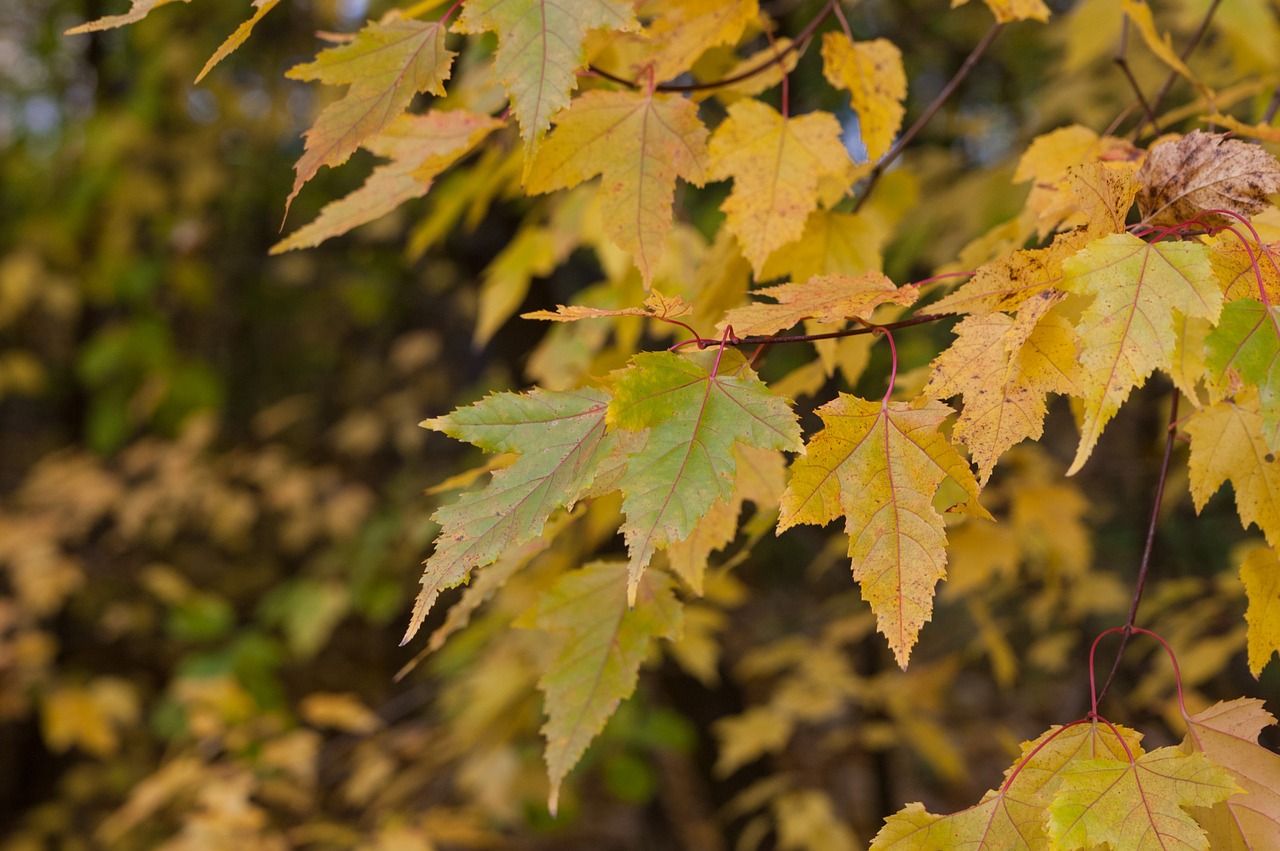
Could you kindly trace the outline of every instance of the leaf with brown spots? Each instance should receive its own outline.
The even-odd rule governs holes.
[[[1181,139],[1158,145],[1149,154],[1136,177],[1142,186],[1136,198],[1144,220],[1152,224],[1172,225],[1197,219],[1206,224],[1225,224],[1234,221],[1230,217],[1206,211],[1226,210],[1247,218],[1270,204],[1268,196],[1280,190],[1280,161],[1257,145],[1228,138],[1224,135],[1194,131]]]

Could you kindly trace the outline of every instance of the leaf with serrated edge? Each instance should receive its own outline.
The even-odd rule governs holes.
[[[761,302],[729,311],[717,327],[722,330],[731,325],[738,336],[755,335],[768,335],[794,326],[806,318],[831,323],[842,323],[853,318],[868,319],[878,305],[889,303],[907,306],[915,302],[919,288],[910,284],[898,287],[886,276],[878,272],[869,272],[859,276],[835,275],[816,276],[802,283],[788,283],[756,291],[754,295],[771,297],[777,304]]]
[[[1247,654],[1250,671],[1257,678],[1275,653],[1280,652],[1280,559],[1272,547],[1258,546],[1248,551],[1241,564],[1241,578],[1249,604],[1245,616],[1248,627],[1247,636]]]
[[[569,104],[571,93],[577,86],[577,72],[585,65],[584,42],[587,31],[601,29],[628,29],[635,25],[630,4],[617,0],[467,0],[455,28],[460,33],[495,32],[499,38],[494,63],[495,74],[508,93],[525,143],[526,169],[539,141],[548,128],[555,113]]]
[[[819,180],[824,176],[842,180],[851,162],[841,139],[841,127],[833,115],[821,111],[797,117],[784,117],[768,105],[756,100],[741,100],[728,106],[728,116],[717,128],[710,142],[710,178],[714,180],[734,179],[733,189],[721,208],[727,215],[726,227],[737,237],[745,255],[759,275],[769,254],[801,236],[807,217],[817,207]]]
[[[969,466],[938,429],[953,409],[935,400],[918,399],[909,404],[868,401],[844,393],[817,410],[826,427],[809,441],[805,455],[793,462],[791,480],[783,496],[778,532],[800,523],[823,525],[844,514],[854,575],[877,617],[877,625],[904,669],[922,625],[930,619],[935,585],[945,574],[945,531],[942,517],[932,504],[941,482],[951,477],[976,503],[979,487]]]
[[[1216,765],[1225,769],[1246,794],[1234,796],[1222,803],[1215,804],[1210,811],[1196,811],[1197,819],[1209,832],[1213,849],[1280,849],[1280,756],[1259,744],[1258,735],[1263,728],[1273,725],[1276,721],[1264,708],[1263,700],[1240,698],[1218,703],[1188,718],[1188,731],[1181,746],[1186,750],[1201,752]]]
[[[821,51],[824,74],[832,85],[850,92],[852,109],[857,112],[861,134],[870,160],[877,161],[887,152],[898,132],[905,112],[903,104],[907,91],[907,82],[899,49],[887,39],[855,42],[840,32],[824,33]]]
[[[641,353],[612,377],[614,397],[609,407],[610,427],[631,431],[646,431],[644,447],[630,458],[621,486],[625,519],[622,528],[631,556],[629,567],[632,591],[655,551],[687,537],[715,500],[731,498],[737,465],[734,445],[741,443],[762,448],[797,452],[801,449],[799,425],[785,399],[772,395],[737,351],[711,349],[688,356],[667,352]]]
[[[140,21],[156,8],[178,1],[179,0],[132,0],[130,9],[122,14],[104,17],[67,30],[65,35],[76,35],[116,28]],[[181,2],[190,2],[190,0],[181,0]]]
[[[1095,241],[1063,263],[1064,277],[1059,287],[1071,293],[1094,297],[1076,329],[1082,346],[1080,358],[1083,369],[1083,418],[1080,443],[1068,475],[1078,472],[1093,450],[1102,431],[1135,387],[1140,387],[1155,369],[1170,369],[1175,353],[1174,312],[1216,321],[1221,310],[1221,293],[1213,276],[1203,246],[1185,242],[1148,244],[1128,234],[1115,234]]]
[[[1048,819],[1050,841],[1065,850],[1104,845],[1135,851],[1165,851],[1172,847],[1209,851],[1206,834],[1186,810],[1191,807],[1209,807],[1240,791],[1229,774],[1199,753],[1186,753],[1177,748],[1166,746],[1133,759],[1093,759],[1080,761],[1064,769],[1062,780],[1054,796]]]
[[[647,75],[650,66],[655,82],[664,82],[689,71],[695,60],[710,48],[737,42],[748,25],[759,18],[758,0],[680,0],[660,7],[660,12],[642,33],[632,37],[643,50],[633,71]]]
[[[556,126],[538,150],[528,170],[526,189],[531,195],[571,187],[601,174],[601,213],[608,236],[633,257],[647,288],[650,284],[673,220],[672,208],[677,177],[699,186],[705,181],[707,130],[698,118],[696,105],[685,97],[639,92],[592,91],[582,95],[556,117]]]
[[[1241,242],[1233,233],[1224,233],[1209,243],[1211,265],[1227,302],[1243,298],[1260,299],[1259,277],[1261,277],[1261,289],[1273,303],[1280,301],[1280,243]]]
[[[558,322],[573,322],[586,319],[632,316],[656,318],[674,318],[687,314],[692,308],[684,299],[677,295],[668,296],[655,291],[650,292],[643,306],[611,309],[590,307],[581,305],[558,305],[555,311],[544,310],[534,311],[522,314],[521,318]]]
[[[1083,233],[1071,232],[1058,236],[1050,246],[1042,249],[1019,250],[1006,257],[985,264],[978,268],[973,278],[937,302],[929,306],[931,312],[982,314],[998,311],[1014,313],[1031,297],[1051,287],[1059,287],[1063,276],[1062,262],[1083,246],[1087,240]]]
[[[1256,393],[1250,388],[1237,395],[1234,401],[1223,401],[1194,413],[1187,419],[1184,427],[1191,440],[1189,465],[1190,487],[1197,511],[1202,510],[1210,497],[1229,479],[1234,489],[1237,512],[1244,527],[1256,522],[1272,547],[1280,546],[1280,464],[1267,447]]]
[[[1208,335],[1205,341],[1205,361],[1210,379],[1221,389],[1230,384],[1228,372],[1233,371],[1245,382],[1256,385],[1263,419],[1263,432],[1268,448],[1274,452],[1280,450],[1280,309],[1249,299],[1233,301],[1225,306],[1219,323]]]
[[[345,162],[365,140],[377,134],[408,109],[413,98],[421,91],[443,96],[455,53],[445,49],[445,27],[438,23],[399,18],[394,12],[360,30],[349,42],[321,51],[312,62],[295,66],[285,73],[290,79],[316,81],[331,85],[350,85],[344,97],[322,109],[313,126],[305,132],[305,151],[295,166],[296,176],[287,203],[291,203],[306,182],[323,166],[335,167]]]
[[[429,191],[436,176],[474,148],[483,138],[502,124],[496,119],[459,110],[430,112],[425,115],[400,116],[380,134],[365,142],[364,147],[391,162],[376,167],[362,186],[344,197],[325,205],[317,218],[271,248],[272,254],[315,245],[382,216],[409,200],[423,196]]]
[[[1136,178],[1143,187],[1136,197],[1145,220],[1155,224],[1177,224],[1199,218],[1204,224],[1239,224],[1234,219],[1208,210],[1226,210],[1247,218],[1269,206],[1269,195],[1280,190],[1280,161],[1258,145],[1228,138],[1224,135],[1195,131],[1180,139],[1160,144],[1150,151]]]
[[[281,0],[254,0],[255,12],[249,19],[244,22],[229,36],[208,60],[195,79],[197,84],[221,61],[241,46],[247,40],[253,29]]]
[[[510,466],[494,472],[488,486],[438,510],[432,518],[442,526],[433,555],[425,562],[422,584],[403,643],[408,642],[418,630],[440,592],[465,582],[473,569],[490,564],[511,547],[539,536],[550,514],[562,506],[570,507],[589,490],[598,469],[613,448],[614,438],[606,434],[605,421],[608,397],[598,390],[586,389],[569,392],[536,391],[522,395],[501,392],[470,406],[422,424],[492,452],[518,452],[521,456]]]
[[[635,690],[639,668],[654,637],[677,638],[681,625],[681,606],[672,593],[670,580],[661,572],[651,572],[641,578],[629,604],[627,570],[621,563],[595,562],[563,576],[517,624],[568,634],[566,642],[539,681],[539,688],[544,692],[547,721],[541,730],[546,740],[545,757],[551,786],[548,809],[555,815],[561,782],[621,702]]]
[[[1049,289],[1032,296],[1021,308],[1016,319],[1002,313],[970,316],[955,326],[956,341],[932,363],[932,373],[924,393],[942,400],[962,393],[965,402],[953,434],[967,445],[980,472],[979,481],[985,484],[1002,452],[1027,438],[1040,438],[1047,409],[1045,396],[1050,392],[1064,394],[1079,392],[1079,369],[1075,357],[1075,340],[1068,322],[1048,311],[1063,298],[1063,293]]]
[[[1078,761],[1103,755],[1124,759],[1125,752],[1115,734],[1107,727],[1096,724],[1078,724],[1064,728],[1054,727],[1033,741],[1023,743],[1019,760],[1005,772],[1006,779],[1017,769],[1017,773],[1006,788],[988,791],[978,805],[949,815],[937,815],[927,812],[920,803],[910,804],[889,818],[871,844],[872,851],[935,851],[940,848],[961,847],[975,851],[1048,851],[1049,843],[1044,831],[1045,813],[1062,781],[1064,770]],[[1140,733],[1117,726],[1131,750],[1140,754]]]

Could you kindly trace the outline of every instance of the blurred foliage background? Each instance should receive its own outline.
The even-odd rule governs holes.
[[[1075,440],[1066,410],[1056,411],[1043,448],[1027,448],[990,493],[1004,531],[959,532],[951,560],[969,558],[968,583],[948,585],[907,674],[888,659],[840,553],[822,530],[795,530],[779,543],[758,523],[750,558],[716,572],[686,614],[686,637],[653,665],[587,757],[557,821],[546,816],[535,661],[548,652],[538,632],[507,628],[531,602],[538,575],[612,547],[604,505],[574,514],[575,543],[544,553],[422,667],[393,679],[418,649],[397,647],[441,497],[423,490],[479,460],[416,424],[498,388],[521,387],[582,343],[518,320],[473,344],[484,271],[538,206],[499,186],[439,194],[315,250],[269,257],[317,92],[282,75],[317,51],[316,31],[351,31],[384,7],[355,0],[289,2],[265,18],[248,44],[197,86],[191,82],[207,56],[248,15],[248,4],[173,5],[126,29],[70,39],[64,29],[121,10],[109,0],[0,0],[0,451],[0,835],[5,849],[70,848],[852,848],[866,842],[885,815],[911,799],[945,811],[969,804],[998,777],[1020,740],[1086,711],[1085,651],[1093,633],[1122,619],[1151,500],[1164,415],[1157,386],[1110,428],[1098,453],[1119,459],[1065,485],[1060,464]],[[1027,189],[1010,184],[1016,157],[1035,134],[1073,120],[1101,130],[1132,101],[1109,62],[1119,18],[1111,2],[1083,0],[1049,27],[1012,26],[882,191],[902,221],[886,251],[886,270],[899,281],[926,275],[1018,210]],[[1243,537],[1223,496],[1199,519],[1172,484],[1145,621],[1179,647],[1192,703],[1275,690],[1275,672],[1258,689],[1241,661],[1243,597],[1228,553]],[[942,1],[864,2],[847,9],[856,34],[894,39],[908,61],[911,118],[931,99],[990,23],[980,4],[944,15]],[[1226,3],[1196,61],[1211,84],[1246,74],[1259,82],[1241,100],[1269,97],[1280,40],[1269,3]],[[1181,733],[1162,725],[1173,683],[1166,666],[1136,654],[1114,716],[1170,741]],[[578,251],[531,289],[523,308],[551,307],[601,276],[595,260]],[[361,153],[348,168],[323,172],[295,205],[290,227],[358,184],[371,161]],[[805,102],[821,72],[812,49],[793,76],[793,110],[832,105]],[[902,335],[905,365],[927,364],[946,330]],[[1161,23],[1186,36],[1206,2],[1167,3]],[[691,221],[715,220],[720,197],[714,187],[686,199]],[[805,0],[769,7],[792,33],[819,5]],[[1135,54],[1138,75],[1157,83],[1164,73]]]

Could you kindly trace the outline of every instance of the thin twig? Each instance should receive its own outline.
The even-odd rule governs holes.
[[[757,75],[782,62],[789,54],[805,48],[819,26],[827,19],[840,0],[831,0],[818,15],[813,18],[788,46],[780,51],[775,51],[769,59],[750,69],[718,80],[703,83],[683,84],[661,84],[654,87],[655,91],[668,93],[704,91],[727,87]],[[639,83],[603,70],[591,64],[589,70],[600,77],[634,89],[642,87]]]
[[[1158,120],[1151,105],[1146,99],[1138,82],[1132,72],[1127,60],[1127,51],[1130,22],[1127,13],[1123,19],[1120,39],[1116,54],[1113,60],[1123,73],[1130,85],[1142,109],[1143,117],[1137,128],[1141,129],[1148,122],[1159,132]],[[1138,130],[1134,132],[1136,139]]]
[[[1180,58],[1185,64],[1195,50],[1206,33],[1213,17],[1222,0],[1213,0],[1205,14],[1197,30],[1182,51]],[[1153,97],[1151,103],[1151,109],[1153,113],[1158,110],[1161,102],[1179,76],[1176,71],[1171,70],[1162,84]],[[1138,138],[1145,126],[1147,118],[1140,120],[1134,132],[1134,140]],[[1158,125],[1152,122],[1152,126],[1158,129]]]
[[[1005,25],[998,23],[991,27],[966,58],[957,72],[908,130],[899,137],[891,148],[874,167],[861,194],[853,206],[853,211],[857,212],[867,200],[884,172],[901,154],[951,96],[961,83],[965,79]]]
[[[1178,411],[1179,395],[1174,391],[1167,430],[1166,443],[1159,473],[1147,536],[1135,586],[1129,613],[1121,635],[1121,643],[1110,673],[1097,697],[1094,705],[1101,701],[1117,675],[1126,646],[1135,626],[1138,609],[1147,578],[1156,533],[1163,494],[1169,471],[1173,446],[1176,438],[1176,426]]]
[[[729,340],[725,345],[741,346],[752,345],[760,345],[764,346],[776,344],[807,342],[829,339],[836,339],[873,333],[885,330],[892,330],[924,324],[952,317],[954,314],[925,314],[897,322],[864,326],[836,331],[816,334],[787,336],[751,336]],[[707,345],[717,345],[718,341],[707,341]]]

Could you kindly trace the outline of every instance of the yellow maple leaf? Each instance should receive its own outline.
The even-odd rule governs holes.
[[[1067,475],[1077,472],[1090,455],[1102,431],[1135,386],[1139,388],[1156,368],[1170,369],[1175,353],[1174,312],[1216,321],[1221,310],[1221,294],[1213,276],[1203,246],[1185,242],[1148,244],[1128,234],[1115,234],[1095,241],[1063,263],[1062,290],[1093,297],[1077,329],[1082,348],[1080,358],[1084,373],[1083,416],[1080,445]]]
[[[758,0],[677,0],[656,4],[645,4],[650,8],[656,7],[656,14],[651,22],[635,40],[646,48],[637,59],[635,71],[645,67],[652,70],[653,79],[658,82],[666,81],[689,71],[695,60],[710,48],[737,43],[748,25],[759,19]]]
[[[1041,0],[983,0],[1000,24],[1023,20],[1033,20],[1045,22],[1049,19],[1050,11]],[[952,8],[956,8],[969,2],[969,0],[952,0]]]
[[[529,167],[526,188],[531,193],[543,193],[570,187],[601,174],[601,211],[607,234],[634,258],[647,290],[661,255],[664,239],[671,226],[676,177],[701,186],[705,179],[707,131],[698,118],[696,106],[687,98],[657,93],[594,91],[582,95],[556,117],[556,126],[539,149]]]
[[[1014,183],[1033,182],[1024,207],[1035,216],[1039,233],[1043,236],[1059,228],[1065,229],[1088,223],[1094,237],[1124,230],[1124,215],[1132,204],[1137,188],[1133,178],[1141,152],[1126,141],[1111,137],[1099,137],[1092,129],[1071,124],[1035,138],[1019,161],[1014,177]]]
[[[813,277],[803,283],[788,283],[760,290],[755,293],[777,300],[777,304],[757,303],[729,311],[718,327],[732,326],[737,335],[768,335],[793,326],[805,319],[815,319],[829,323],[844,323],[851,318],[868,319],[878,305],[889,303],[909,306],[918,297],[918,288],[910,284],[898,287],[886,276],[878,272],[869,272],[861,276],[827,275]]]
[[[390,163],[376,167],[361,187],[344,197],[325,205],[317,218],[271,248],[272,254],[315,245],[382,216],[405,202],[425,195],[430,189],[435,177],[467,153],[487,135],[502,124],[496,119],[459,110],[449,110],[414,116],[402,115],[376,136],[364,142],[364,147],[376,155],[390,159]]]
[[[1250,549],[1241,562],[1241,578],[1249,603],[1246,613],[1246,621],[1248,625],[1247,652],[1250,671],[1257,678],[1276,651],[1280,653],[1280,559],[1272,547],[1259,546]]]
[[[332,85],[350,85],[345,95],[323,109],[312,127],[306,131],[304,153],[295,166],[296,175],[287,203],[291,203],[306,182],[323,166],[335,167],[345,162],[365,140],[380,132],[407,110],[414,96],[423,91],[442,96],[455,54],[445,48],[446,29],[438,22],[425,22],[402,18],[393,12],[361,29],[349,42],[321,51],[312,62],[294,66],[285,73],[290,79],[316,81]]]
[[[255,12],[249,19],[245,21],[225,40],[208,60],[194,81],[198,84],[208,73],[212,68],[237,49],[246,41],[255,26],[278,4],[281,0],[254,0]]]
[[[1089,238],[1080,231],[1060,234],[1049,247],[1038,249],[1024,249],[992,261],[978,268],[973,278],[931,306],[931,310],[940,313],[958,313],[983,314],[995,311],[1015,312],[1031,297],[1051,287],[1059,286],[1063,276],[1062,262],[1086,243]]]
[[[728,114],[711,139],[709,177],[713,180],[734,179],[733,189],[721,208],[727,215],[726,227],[737,237],[745,255],[759,275],[771,252],[800,237],[809,214],[816,209],[819,180],[824,176],[847,180],[850,161],[841,139],[840,125],[830,113],[817,112],[797,117],[784,117],[771,107],[757,100],[742,100],[729,105]]]
[[[1121,7],[1131,23],[1136,27],[1147,46],[1158,58],[1197,89],[1210,103],[1214,102],[1213,93],[1188,67],[1172,46],[1172,42],[1168,33],[1162,36],[1157,30],[1151,10],[1144,0],[1121,0]]]
[[[1234,485],[1236,509],[1244,527],[1256,522],[1271,546],[1280,546],[1280,466],[1267,446],[1263,431],[1263,419],[1255,390],[1247,387],[1232,401],[1223,401],[1196,412],[1187,419],[1185,429],[1191,439],[1189,466],[1190,488],[1197,510],[1202,510],[1210,497],[1228,480]]]
[[[953,434],[967,445],[980,471],[979,481],[985,484],[1002,452],[1025,439],[1042,435],[1047,393],[1079,393],[1079,381],[1074,334],[1068,322],[1048,312],[1063,298],[1063,293],[1048,289],[1029,298],[1015,318],[1002,313],[970,316],[956,326],[957,340],[932,363],[932,373],[924,393],[940,399],[964,395],[964,405]]]
[[[1227,302],[1247,298],[1260,298],[1258,278],[1262,278],[1262,289],[1271,303],[1280,303],[1280,243],[1258,243],[1251,240],[1246,244],[1242,242],[1232,233],[1223,233],[1209,242],[1210,262]]]
[[[808,442],[805,455],[793,462],[791,479],[782,501],[778,532],[800,523],[823,525],[844,514],[854,575],[877,617],[878,630],[886,636],[900,666],[905,667],[921,626],[930,619],[935,584],[945,576],[946,540],[942,516],[933,506],[933,499],[944,479],[954,479],[975,505],[979,488],[970,468],[938,429],[953,409],[935,400],[918,399],[911,403],[868,401],[844,393],[817,410],[826,426]]]
[[[831,85],[850,91],[852,109],[857,112],[862,136],[870,160],[877,161],[887,152],[898,132],[905,112],[903,104],[907,91],[907,83],[900,50],[885,38],[855,43],[841,32],[828,32],[823,36],[822,51],[824,73]]]
[[[834,274],[853,275],[880,270],[883,264],[881,251],[887,231],[877,222],[862,214],[841,213],[818,208],[809,215],[799,238],[779,248],[770,255],[759,275],[765,280],[783,277],[804,281],[816,275]]]

